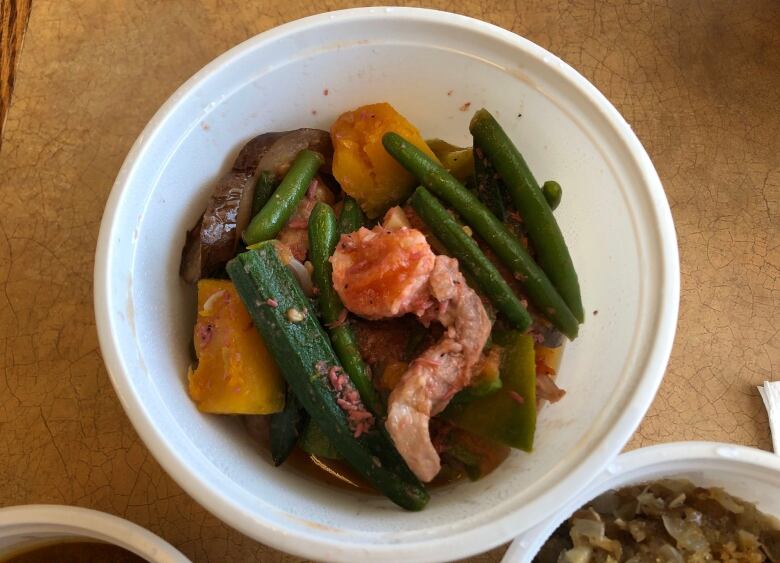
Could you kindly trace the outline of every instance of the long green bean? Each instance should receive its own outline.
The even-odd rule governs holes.
[[[533,321],[520,301],[495,267],[479,248],[477,244],[451,216],[433,195],[423,187],[419,187],[410,198],[410,204],[432,232],[444,245],[452,256],[471,273],[477,284],[496,307],[510,322],[514,327],[521,331],[527,330]]]
[[[342,209],[339,218],[339,228],[340,234],[346,234],[356,231],[366,223],[366,219],[364,214],[358,203],[354,198],[348,196],[344,199]]]
[[[533,245],[539,264],[579,322],[584,322],[584,313],[577,275],[564,239],[550,206],[521,154],[492,115],[486,109],[479,109],[470,122],[470,130],[474,138],[474,142],[483,150],[504,181],[516,208],[522,217],[529,239]]]
[[[335,351],[355,387],[358,391],[364,404],[375,414],[381,414],[383,409],[373,385],[369,368],[362,359],[352,327],[346,321],[346,311],[339,296],[332,285],[332,266],[329,260],[336,247],[339,237],[336,217],[331,207],[321,202],[315,205],[309,220],[310,257],[313,268],[313,279],[319,291],[318,300],[324,323],[327,328]]]
[[[254,217],[263,207],[267,202],[275,190],[278,184],[274,173],[269,171],[262,171],[258,177],[255,186],[255,190],[253,195],[252,208],[252,216]]]
[[[500,181],[496,176],[496,172],[490,164],[479,147],[475,145],[473,149],[475,191],[479,200],[483,202],[490,211],[503,223],[506,219],[506,211],[503,199],[501,186],[499,185]]]
[[[291,217],[323,161],[323,157],[318,153],[304,148],[296,157],[292,165],[282,181],[269,200],[253,218],[244,232],[243,237],[248,246],[266,240],[273,239]]]
[[[397,134],[390,132],[383,135],[383,145],[387,151],[425,186],[455,209],[461,216],[485,241],[512,272],[521,284],[530,300],[542,314],[571,339],[576,338],[578,331],[578,322],[564,301],[543,271],[530,256],[523,246],[493,214],[470,192],[445,170],[421,151]]]

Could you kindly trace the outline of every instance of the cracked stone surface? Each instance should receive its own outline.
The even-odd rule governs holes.
[[[187,496],[159,467],[128,422],[109,382],[98,348],[92,306],[93,254],[103,205],[125,153],[154,111],[184,80],[222,51],[274,25],[319,11],[354,6],[353,2],[170,0],[164,2],[35,0],[0,153],[0,479],[0,505],[45,502],[85,505],[126,517],[164,537],[195,561],[296,561],[226,527]],[[686,0],[614,2],[572,1],[434,0],[424,5],[464,13],[507,27],[554,52],[591,80],[622,112],[648,150],[664,183],[679,235],[682,275],[681,312],[676,342],[664,384],[629,448],[676,440],[722,440],[769,449],[768,425],[755,386],[764,380],[780,378],[780,3],[770,0],[690,2]],[[504,550],[500,548],[471,560],[497,562]]]

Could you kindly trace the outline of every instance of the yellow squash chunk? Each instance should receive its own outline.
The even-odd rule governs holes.
[[[391,206],[404,200],[419,182],[388,154],[382,144],[382,136],[388,132],[395,132],[413,144],[432,158],[437,159],[415,127],[389,104],[385,102],[364,106],[342,114],[331,127],[331,134],[334,150],[332,169],[335,178],[345,192],[355,198],[369,218],[377,217]]]
[[[231,282],[227,280],[204,279],[198,282],[198,314],[194,332],[194,345],[199,364],[196,369],[190,369],[188,375],[190,396],[200,411],[219,414],[268,414],[280,411],[284,408],[284,388],[281,374]]]

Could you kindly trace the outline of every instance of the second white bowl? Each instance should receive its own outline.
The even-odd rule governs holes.
[[[622,455],[608,465],[605,471],[583,491],[574,496],[549,519],[521,535],[514,541],[501,563],[529,563],[554,531],[576,510],[601,494],[609,490],[665,478],[676,479],[686,479],[699,486],[723,488],[729,494],[756,505],[763,512],[780,519],[780,456],[752,448],[712,442],[680,442],[642,448]]]

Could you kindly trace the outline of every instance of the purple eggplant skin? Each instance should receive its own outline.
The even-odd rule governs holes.
[[[325,162],[321,170],[330,174],[333,150],[329,132],[317,129],[298,129],[293,131],[264,133],[253,138],[240,151],[231,168],[216,184],[206,209],[193,228],[187,232],[180,268],[180,275],[187,283],[195,283],[200,279],[215,274],[235,255],[241,241],[242,232],[251,219],[251,210],[256,178],[261,171],[271,171],[279,178],[284,175],[299,151],[307,148],[322,154]]]

